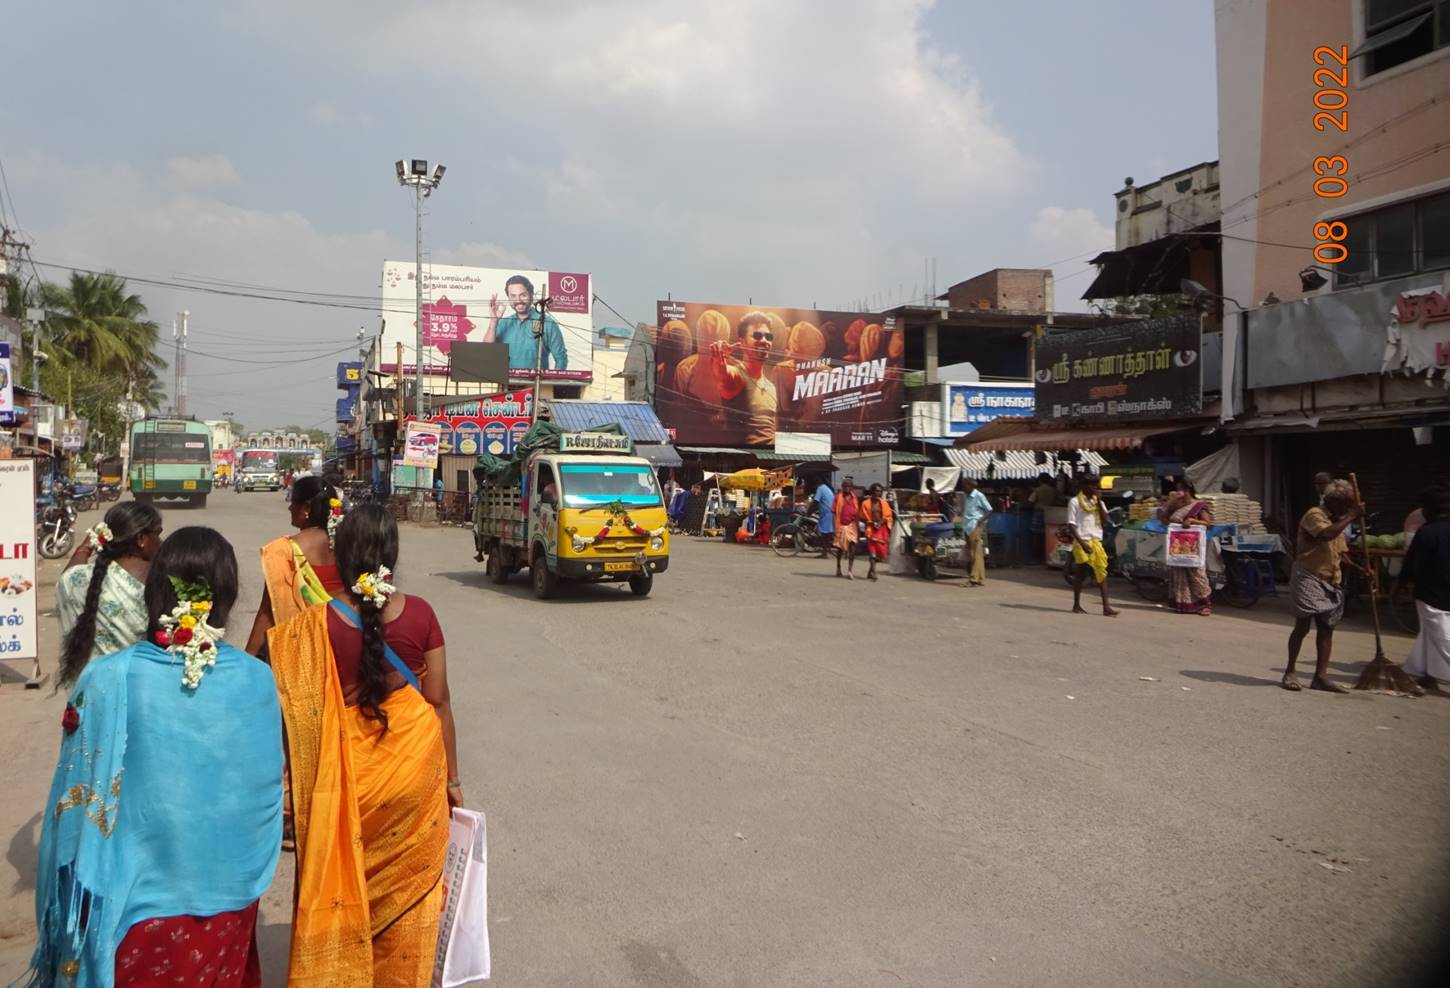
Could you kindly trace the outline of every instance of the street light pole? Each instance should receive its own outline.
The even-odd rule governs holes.
[[[428,174],[428,161],[424,159],[411,159],[406,162],[402,160],[395,161],[396,176],[400,185],[412,186],[415,192],[415,397],[414,409],[415,420],[421,422],[423,418],[423,360],[424,352],[423,329],[423,291],[422,268],[423,234],[423,202],[440,184],[447,167],[438,163],[432,175]]]

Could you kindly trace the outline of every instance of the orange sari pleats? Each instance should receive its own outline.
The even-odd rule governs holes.
[[[327,635],[326,605],[313,607],[269,632],[269,646],[286,728],[297,845],[296,902],[288,982],[291,986],[357,986],[425,984],[432,963],[441,906],[441,874],[448,841],[445,758],[439,721],[433,708],[411,687],[396,691],[382,705],[389,718],[389,731],[345,703]]]

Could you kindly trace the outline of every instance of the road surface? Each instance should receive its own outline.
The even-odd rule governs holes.
[[[818,559],[780,560],[767,551],[683,538],[647,600],[613,587],[576,588],[552,603],[534,601],[523,578],[503,589],[487,583],[461,530],[405,526],[397,584],[432,601],[445,626],[466,798],[488,814],[494,982],[500,985],[739,986],[788,985],[1349,985],[1402,983],[1439,945],[1449,916],[1445,822],[1450,804],[1450,701],[1285,692],[1276,687],[1288,622],[1281,606],[1180,617],[1126,595],[1122,617],[1073,616],[1060,577],[1038,571],[992,572],[984,590],[902,576],[845,583]],[[31,947],[34,858],[64,698],[18,688],[12,675],[0,689],[0,833],[9,841],[0,875],[0,983],[19,973]],[[237,545],[247,583],[229,637],[243,640],[260,592],[257,549],[287,525],[281,495],[222,493],[204,510],[166,509],[166,525],[212,524]],[[268,984],[283,983],[292,858],[286,855],[261,915]],[[1338,635],[1334,675],[1347,683],[1373,652],[1372,637],[1354,626]],[[1410,640],[1391,637],[1388,650],[1402,659]],[[54,657],[54,616],[42,635]],[[46,565],[44,603],[57,566]]]

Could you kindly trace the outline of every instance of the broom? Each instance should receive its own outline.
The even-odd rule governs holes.
[[[1378,593],[1377,572],[1371,561],[1366,537],[1368,533],[1362,520],[1368,516],[1365,511],[1361,517],[1361,533],[1359,541],[1367,580],[1368,593],[1376,646],[1375,656],[1365,668],[1353,688],[1357,690],[1379,692],[1395,695],[1421,696],[1424,692],[1413,679],[1397,664],[1390,661],[1385,654],[1383,649],[1377,599]],[[1364,508],[1355,473],[1350,473],[1349,478],[1356,504]]]

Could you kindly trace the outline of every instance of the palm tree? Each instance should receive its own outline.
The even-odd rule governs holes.
[[[166,364],[155,352],[158,336],[157,324],[147,318],[147,309],[137,294],[127,294],[125,281],[113,274],[94,274],[75,272],[66,286],[48,284],[41,287],[41,303],[48,311],[46,340],[61,360],[89,368],[119,371],[129,378],[153,377]]]

